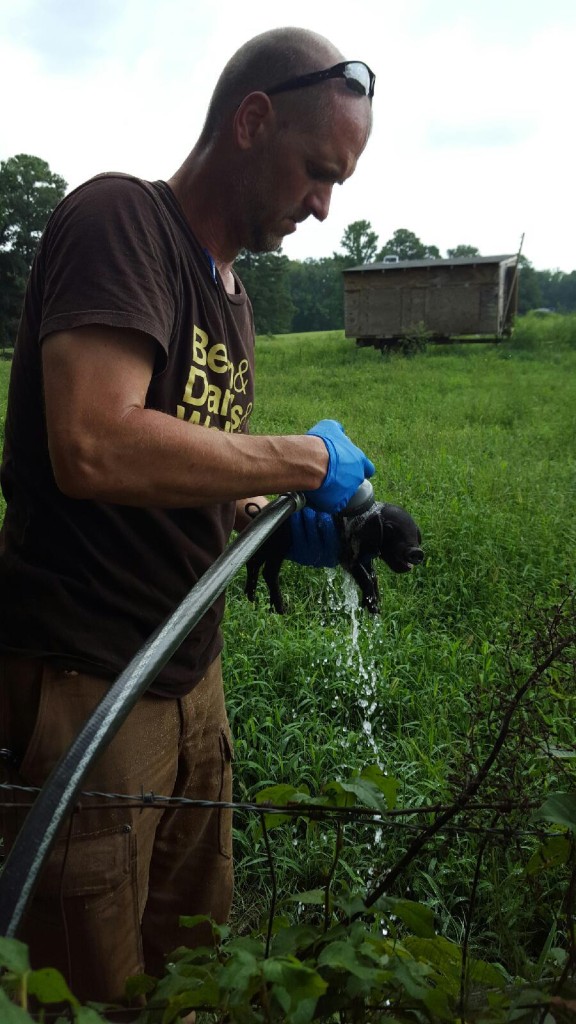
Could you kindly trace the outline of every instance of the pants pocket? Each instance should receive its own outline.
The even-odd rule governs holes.
[[[88,833],[77,832],[68,840],[66,825],[62,835],[55,844],[39,883],[38,894],[44,897],[80,897],[97,909],[100,899],[105,899],[116,891],[132,876],[135,853],[132,840],[132,829],[129,823]]]
[[[79,834],[59,839],[41,875],[33,901],[25,917],[22,938],[29,943],[34,967],[54,966],[66,976],[73,991],[80,999],[115,1000],[122,997],[126,977],[144,969],[140,923],[136,842],[131,826],[127,824],[87,834]]]

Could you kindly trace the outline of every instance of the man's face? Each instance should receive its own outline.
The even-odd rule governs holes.
[[[343,183],[351,176],[368,137],[370,121],[370,109],[367,102],[345,97],[334,103],[333,115],[320,131],[303,131],[288,127],[277,130],[255,158],[243,198],[243,247],[255,252],[274,251],[280,247],[285,236],[297,230],[297,225],[311,215],[322,221],[327,217],[334,185]]]

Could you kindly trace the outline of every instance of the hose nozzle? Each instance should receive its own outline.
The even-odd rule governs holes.
[[[375,500],[374,489],[369,479],[365,478],[344,509],[342,510],[341,515],[345,517],[351,517],[363,514],[371,508]]]

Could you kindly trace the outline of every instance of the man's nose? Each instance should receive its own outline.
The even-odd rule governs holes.
[[[332,194],[333,185],[326,183],[316,187],[309,193],[307,205],[308,210],[314,217],[320,221],[324,221],[328,216]]]

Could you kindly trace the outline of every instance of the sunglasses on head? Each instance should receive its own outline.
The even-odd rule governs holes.
[[[343,78],[348,88],[357,94],[366,96],[371,100],[374,94],[375,75],[365,63],[358,61],[346,61],[337,64],[330,68],[306,74],[288,79],[266,90],[266,95],[271,96],[286,91],[317,84],[332,78]]]

